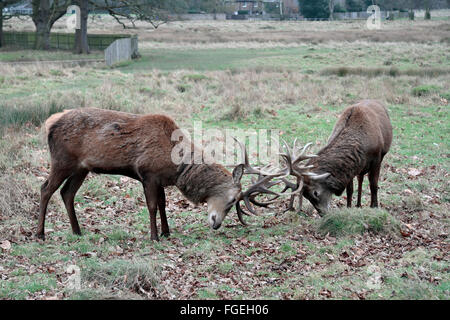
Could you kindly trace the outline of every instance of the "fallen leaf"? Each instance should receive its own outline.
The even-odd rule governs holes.
[[[326,289],[322,289],[319,293],[319,295],[329,298],[333,297],[332,296],[332,294],[330,290]]]
[[[420,175],[424,173],[422,171],[415,168],[409,168],[408,173],[408,175],[415,177],[419,176]]]
[[[5,251],[7,251],[11,249],[11,245],[10,241],[6,240],[2,241],[0,244],[0,248],[1,248]]]
[[[330,261],[334,261],[335,259],[333,255],[326,253],[325,254]]]

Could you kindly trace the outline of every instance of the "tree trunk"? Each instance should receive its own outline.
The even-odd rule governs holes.
[[[334,11],[334,7],[335,5],[334,0],[329,0],[329,9],[330,13],[329,20],[332,21],[334,20],[334,15],[333,17]]]
[[[431,14],[430,9],[431,11],[431,4],[430,0],[426,0],[425,3],[425,15],[424,19],[426,20],[430,20],[431,18]]]
[[[49,50],[50,48],[50,33],[51,27],[49,27],[47,22],[45,21],[37,21],[36,23],[35,21],[36,30],[35,49],[42,50]]]
[[[2,3],[0,3],[0,49],[3,45],[3,14],[4,4]]]
[[[35,49],[42,49],[46,50],[50,49],[50,32],[52,27],[54,23],[66,13],[68,1],[61,1],[57,2],[52,0],[32,0],[33,13],[32,16],[33,23],[35,24],[36,30]]]
[[[35,43],[34,47],[39,50],[43,49],[46,50],[50,49],[50,35],[51,25],[49,21],[50,19],[50,14],[51,6],[49,0],[32,0],[33,12],[32,19],[35,25],[36,30]]]
[[[75,40],[74,53],[81,54],[89,54],[90,52],[88,41],[87,33],[88,15],[88,0],[78,0],[77,4],[80,8],[80,29],[76,29],[75,34]]]

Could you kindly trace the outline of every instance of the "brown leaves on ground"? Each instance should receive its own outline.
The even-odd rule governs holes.
[[[359,287],[353,283],[358,279],[368,277],[365,270],[372,265],[384,265],[384,272],[392,272],[407,265],[399,263],[408,253],[421,249],[433,252],[433,262],[449,261],[448,225],[442,223],[444,214],[433,209],[435,193],[419,210],[404,209],[401,204],[389,209],[401,223],[401,236],[366,234],[351,237],[347,244],[342,245],[342,239],[318,234],[315,225],[319,217],[308,210],[307,214],[285,213],[274,217],[273,213],[285,207],[281,201],[274,209],[261,211],[261,217],[247,218],[252,226],[244,227],[238,223],[234,212],[230,212],[222,229],[213,232],[207,227],[205,207],[192,205],[174,188],[167,188],[167,210],[172,235],[156,243],[149,241],[148,219],[141,187],[137,182],[127,178],[110,178],[90,176],[85,183],[90,187],[79,193],[76,208],[83,233],[83,237],[70,239],[70,227],[64,208],[55,194],[49,209],[46,242],[38,242],[33,236],[36,220],[35,210],[38,200],[37,193],[26,186],[21,192],[36,196],[26,207],[19,220],[2,220],[0,226],[0,272],[2,280],[15,281],[17,269],[24,269],[29,277],[44,275],[56,280],[56,288],[26,293],[28,299],[65,299],[72,295],[65,291],[69,275],[66,271],[68,262],[83,267],[88,261],[97,261],[101,265],[117,261],[133,261],[137,256],[156,263],[159,269],[156,285],[139,276],[132,278],[126,273],[115,280],[107,290],[111,294],[122,296],[130,294],[147,299],[205,299],[209,298],[228,299],[242,298],[255,299],[267,298],[278,299],[337,299],[341,298],[362,299],[374,298],[374,290]],[[418,179],[431,173],[438,176],[442,173],[434,167],[416,169],[387,167],[387,172],[411,179]],[[413,274],[407,271],[400,273],[398,277],[411,281],[422,281],[437,286],[445,280],[440,276],[420,269]],[[99,290],[99,283],[88,281],[82,284],[91,290]],[[47,173],[29,169],[38,179]],[[28,254],[19,248],[33,248],[33,254]],[[416,192],[406,192],[402,197],[411,197]],[[344,281],[345,285],[336,287],[335,282]],[[44,257],[49,254],[55,257],[47,261]],[[334,203],[340,204],[343,199],[335,198]],[[320,278],[320,286],[313,281]],[[449,208],[446,202],[441,209]]]

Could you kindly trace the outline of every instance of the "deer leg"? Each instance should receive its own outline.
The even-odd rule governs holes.
[[[81,186],[87,175],[89,171],[82,171],[78,172],[69,177],[60,192],[68,214],[72,230],[74,234],[81,235],[80,228],[76,217],[74,205],[74,199],[77,192]]]
[[[149,213],[150,221],[150,228],[151,240],[159,241],[159,238],[157,232],[156,216],[157,210],[158,188],[155,183],[151,182],[144,181],[143,184],[146,201]]]
[[[351,208],[352,204],[353,188],[353,178],[348,184],[346,187],[347,199],[347,207],[350,208]]]
[[[370,206],[371,208],[378,207],[377,190],[378,192],[378,183],[381,164],[379,161],[372,169],[369,173],[369,180],[371,195],[371,202]]]
[[[54,169],[56,168],[52,167],[49,177],[44,183],[41,187],[40,207],[39,205],[40,211],[38,221],[38,225],[36,235],[39,238],[43,240],[45,239],[44,229],[45,227],[45,219],[48,203],[51,197],[64,181],[70,174],[68,170]]]
[[[299,199],[299,207],[298,212],[301,212],[302,211],[303,203],[303,192],[298,195]]]
[[[158,186],[158,208],[160,213],[161,221],[161,236],[169,237],[170,233],[165,210],[166,201],[164,189],[161,185],[159,188]]]
[[[361,206],[362,188],[364,177],[364,176],[365,175],[361,174],[359,175],[358,176],[358,190],[357,203],[356,207],[360,208]]]

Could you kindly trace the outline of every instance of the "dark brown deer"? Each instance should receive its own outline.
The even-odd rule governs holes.
[[[390,148],[392,140],[392,128],[386,108],[379,102],[371,100],[364,100],[344,110],[334,128],[326,146],[318,152],[317,156],[311,156],[305,167],[295,166],[297,162],[303,160],[304,156],[295,156],[295,143],[292,151],[288,149],[287,153],[283,155],[290,162],[294,164],[296,175],[304,184],[302,193],[312,204],[321,215],[325,214],[328,210],[331,198],[333,194],[340,196],[346,188],[347,192],[347,206],[351,208],[353,191],[353,177],[358,176],[358,190],[357,207],[361,207],[361,199],[363,176],[368,173],[371,195],[370,207],[378,207],[377,191],[382,160]],[[294,188],[293,184],[286,183],[286,189]],[[289,206],[292,208],[293,197]]]
[[[140,181],[143,186],[150,217],[151,240],[158,240],[156,218],[157,208],[160,212],[162,235],[167,237],[170,233],[165,210],[165,197],[164,186],[176,185],[189,200],[195,203],[208,203],[208,220],[211,227],[217,230],[233,205],[240,209],[239,202],[243,199],[248,206],[248,194],[263,193],[268,191],[261,187],[274,177],[286,175],[284,171],[269,174],[250,167],[245,153],[246,162],[235,167],[232,174],[219,164],[174,164],[171,157],[172,150],[178,141],[172,141],[172,133],[179,128],[171,118],[161,115],[138,115],[121,112],[91,108],[84,108],[65,111],[51,116],[45,123],[51,157],[51,166],[50,175],[41,188],[40,210],[37,233],[38,238],[45,239],[44,232],[45,217],[49,200],[62,183],[66,181],[61,190],[61,195],[69,216],[72,229],[75,234],[81,234],[74,208],[74,197],[89,172],[124,175]],[[257,174],[262,178],[245,192],[241,191],[240,179],[244,173]],[[237,214],[242,222],[242,208]]]

